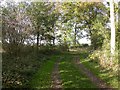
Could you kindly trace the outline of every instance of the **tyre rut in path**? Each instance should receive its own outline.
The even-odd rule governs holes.
[[[51,77],[52,79],[52,84],[51,88],[56,89],[62,89],[62,82],[60,78],[59,69],[58,68],[60,60],[57,60],[54,67]]]
[[[112,88],[112,87],[106,85],[106,83],[101,80],[101,79],[97,77],[90,71],[86,68],[85,67],[84,65],[80,63],[79,57],[75,57],[75,61],[74,62],[77,66],[78,68],[79,66],[80,71],[88,77],[93,83],[94,84],[99,88],[103,89],[102,90],[106,89],[104,90],[115,90],[113,89]]]

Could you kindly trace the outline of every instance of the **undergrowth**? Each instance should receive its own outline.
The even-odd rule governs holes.
[[[117,73],[118,67],[115,67],[119,64],[118,63],[114,61],[113,64],[115,66],[111,66],[108,64],[110,64],[109,60],[108,62],[106,61],[110,59],[106,59],[106,57],[101,57],[105,54],[103,53],[102,55],[102,51],[95,51],[91,54],[93,55],[89,55],[89,53],[86,53],[86,55],[83,51],[80,56],[80,60],[89,70],[90,68],[90,72],[91,71],[96,75],[105,81],[106,83],[114,88],[118,88],[118,71]],[[102,63],[102,60],[106,60],[104,61]]]

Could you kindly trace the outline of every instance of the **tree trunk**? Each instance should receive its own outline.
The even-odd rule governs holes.
[[[77,35],[77,22],[75,25],[74,37],[74,45],[78,44],[77,43],[77,39],[76,41],[77,37],[76,39]]]
[[[111,26],[111,54],[114,55],[115,51],[115,28],[114,15],[114,4],[113,0],[110,0],[110,12]]]
[[[55,47],[55,31],[53,31],[53,44]]]
[[[38,30],[37,33],[37,52],[39,48],[39,37],[40,35]]]
[[[111,27],[111,48],[110,46],[111,52],[111,59],[110,63],[111,61],[110,65],[112,66],[114,58],[115,52],[115,24],[114,20],[115,22],[114,17],[114,1],[112,0],[110,0],[110,13]]]
[[[53,44],[55,47],[55,38],[53,38]]]

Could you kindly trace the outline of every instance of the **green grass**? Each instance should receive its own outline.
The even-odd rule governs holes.
[[[51,88],[51,74],[55,63],[55,59],[56,61],[57,57],[53,56],[49,59],[51,60],[49,60],[42,65],[42,66],[38,71],[33,77],[30,83],[31,88],[35,88],[39,89],[44,88]]]
[[[74,66],[74,64],[71,60],[73,59],[70,54],[66,56],[64,56],[64,57],[61,61],[59,65],[60,68],[59,69],[62,81],[63,88],[96,88],[96,86],[92,84],[90,80],[83,74],[80,72],[78,68]]]
[[[82,63],[83,64],[87,67],[85,68],[87,68],[97,76],[99,77],[109,85],[110,85],[114,88],[118,88],[118,77],[114,75],[112,71],[110,70],[108,70],[104,68],[100,67],[99,63],[97,62],[92,61],[87,57],[88,55],[88,53],[86,53],[82,52],[80,55],[80,60]]]
[[[92,63],[88,57],[88,53],[87,50],[81,50],[78,52],[65,52],[58,55],[54,54],[56,55],[42,56],[41,54],[38,56],[37,56],[33,53],[32,53],[28,55],[23,55],[19,57],[14,57],[4,54],[3,55],[3,61],[2,66],[3,64],[3,70],[2,74],[3,78],[3,87],[28,87],[41,89],[42,88],[51,88],[51,75],[55,62],[55,60],[60,59],[59,70],[62,81],[63,88],[96,88],[96,86],[92,84],[92,82],[83,74],[80,71],[75,65],[72,61],[74,56],[79,56],[80,58],[80,60],[85,66],[87,68],[97,76],[104,80],[107,83],[116,88],[118,87],[118,81],[116,76],[109,70],[104,69],[99,66],[99,63],[93,62]]]

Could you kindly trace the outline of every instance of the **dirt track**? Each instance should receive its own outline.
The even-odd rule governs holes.
[[[62,87],[62,83],[60,78],[59,69],[58,70],[59,62],[61,61],[57,60],[54,67],[51,77],[52,79],[52,87],[50,88],[57,89],[59,88],[60,90]]]
[[[80,63],[80,61],[79,57],[75,57],[75,61],[74,62],[77,66],[78,68],[79,66],[79,70],[87,76],[93,83],[94,84],[99,88],[103,90],[105,89],[106,90],[114,90],[109,86],[105,84],[107,83],[103,82],[104,81],[94,75],[91,71],[86,68],[85,67],[84,65]]]

